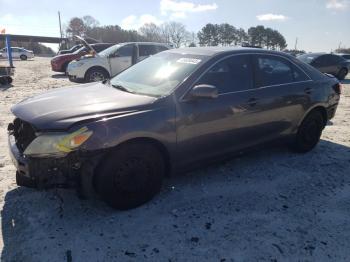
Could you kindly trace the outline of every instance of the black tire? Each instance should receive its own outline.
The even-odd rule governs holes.
[[[342,68],[339,72],[337,76],[338,79],[340,80],[344,80],[347,74],[348,74],[348,70],[346,68]]]
[[[321,112],[316,110],[309,113],[303,121],[299,128],[292,145],[293,150],[300,153],[305,153],[311,151],[318,143],[322,134],[322,132],[325,126],[325,120]]]
[[[20,55],[20,59],[24,61],[25,60],[27,60],[27,56],[25,55]]]
[[[107,71],[101,68],[90,68],[85,75],[85,79],[84,77],[85,82],[93,82],[102,81],[109,78],[109,75]]]
[[[0,85],[7,85],[12,83],[13,79],[9,76],[5,77],[0,77]]]
[[[12,77],[8,76],[7,79],[7,83],[10,84],[14,81],[13,80]]]
[[[0,85],[7,85],[7,81],[6,77],[0,77]]]
[[[61,69],[63,73],[64,72],[66,75],[67,71],[66,73],[68,65],[70,62],[67,62],[63,64]]]
[[[164,160],[162,154],[156,147],[149,143],[139,142],[123,144],[105,158],[95,171],[95,175],[94,179],[96,191],[102,198],[105,202],[114,208],[121,210],[131,209],[139,206],[149,201],[160,191],[165,170]]]

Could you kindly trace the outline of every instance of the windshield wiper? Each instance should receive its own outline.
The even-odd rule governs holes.
[[[117,84],[112,84],[112,88],[113,87],[122,91],[130,93],[135,93],[133,92],[121,85]]]

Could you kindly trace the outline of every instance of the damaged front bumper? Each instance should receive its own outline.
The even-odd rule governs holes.
[[[10,134],[8,137],[8,141],[11,158],[17,170],[16,175],[16,181],[17,185],[22,186],[43,189],[57,187],[62,187],[69,188],[79,186],[79,174],[83,159],[79,158],[77,152],[73,152],[64,157],[58,158],[41,158],[27,157],[21,153],[16,144],[14,136]]]

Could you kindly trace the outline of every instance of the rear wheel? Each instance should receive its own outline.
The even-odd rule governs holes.
[[[21,56],[20,54],[20,59],[23,60],[27,60],[27,56],[22,54]]]
[[[96,190],[103,200],[111,206],[117,209],[124,210],[134,208],[147,202],[153,198],[160,190],[165,169],[163,157],[161,153],[156,147],[149,143],[137,142],[122,145],[109,155],[97,168],[94,178]]]
[[[347,74],[348,74],[348,70],[346,68],[342,68],[339,72],[337,76],[338,79],[340,80],[344,80]]]
[[[292,145],[293,149],[297,152],[304,153],[309,151],[313,149],[318,143],[325,125],[325,120],[321,112],[317,111],[312,111],[303,121],[299,128],[296,136],[294,140],[294,144]]]
[[[7,77],[0,77],[0,84],[2,85],[6,85],[11,84],[13,80],[10,76],[5,76]]]
[[[85,82],[95,82],[102,81],[109,78],[109,76],[105,69],[98,68],[93,68],[89,69],[85,76]]]

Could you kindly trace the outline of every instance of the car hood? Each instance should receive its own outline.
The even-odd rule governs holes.
[[[78,122],[98,119],[110,116],[114,116],[131,113],[138,111],[147,110],[147,106],[155,102],[157,98],[129,93],[119,90],[111,86],[100,83],[90,83],[88,84],[61,88],[28,98],[13,106],[11,110],[15,116],[31,124],[38,130],[61,130],[68,129],[74,124]]]

